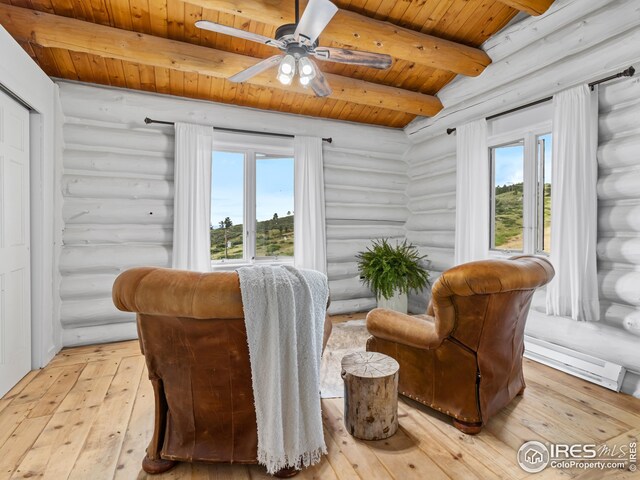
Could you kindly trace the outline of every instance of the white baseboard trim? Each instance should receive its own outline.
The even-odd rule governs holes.
[[[525,335],[525,357],[535,361],[617,392],[621,390],[626,371],[625,367],[620,365],[585,354],[576,351],[544,340]]]

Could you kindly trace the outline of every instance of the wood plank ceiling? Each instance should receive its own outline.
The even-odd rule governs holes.
[[[320,99],[299,87],[284,87],[277,83],[274,71],[267,71],[250,83],[234,84],[224,78],[278,51],[269,47],[196,28],[193,24],[201,18],[272,37],[278,25],[293,22],[293,0],[63,0],[0,0],[0,22],[49,76],[278,111],[401,128],[418,115],[434,115],[442,106],[433,96],[457,74],[478,75],[491,60],[477,47],[506,24],[521,10],[531,14],[543,13],[553,0],[334,0],[335,4],[341,9],[320,38],[320,45],[369,50],[391,54],[394,58],[392,67],[384,71],[325,62],[321,65],[335,91],[330,97]]]

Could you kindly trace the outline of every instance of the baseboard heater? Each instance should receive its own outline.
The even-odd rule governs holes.
[[[617,392],[620,391],[626,370],[623,366],[572,350],[549,342],[525,335],[525,357],[577,377]]]

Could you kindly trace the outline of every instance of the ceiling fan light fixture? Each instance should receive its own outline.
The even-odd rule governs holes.
[[[299,78],[300,84],[305,87],[309,85],[316,76],[316,68],[317,68],[312,60],[305,56],[300,58],[298,64],[299,74]]]
[[[281,84],[286,85],[290,85],[292,82],[294,74],[290,74],[288,75],[283,73],[279,73],[277,77],[278,80]]]
[[[278,73],[277,77],[278,81],[284,85],[289,85],[291,84],[296,72],[296,60],[294,56],[290,54],[286,54],[281,60],[278,68]]]
[[[299,70],[301,77],[308,77],[313,78],[315,75],[315,69],[313,63],[310,59],[306,57],[302,57],[299,61]]]
[[[301,86],[311,88],[317,97],[328,97],[332,91],[327,79],[312,58],[338,63],[382,69],[388,69],[392,64],[392,58],[385,54],[330,47],[319,47],[318,39],[333,17],[338,11],[338,7],[329,0],[308,0],[302,17],[299,16],[299,0],[295,0],[296,8],[295,23],[284,24],[278,27],[273,38],[206,20],[199,20],[194,24],[198,28],[255,42],[279,49],[281,53],[261,60],[226,79],[236,84],[246,82],[269,69],[277,67],[276,79],[284,86],[290,86],[297,74]]]
[[[279,74],[289,75],[293,76],[295,73],[296,65],[296,61],[294,55],[286,54],[280,63],[279,70]]]

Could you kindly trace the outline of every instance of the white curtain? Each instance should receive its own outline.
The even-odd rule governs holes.
[[[296,267],[311,269],[326,273],[326,247],[324,177],[323,164],[322,139],[317,137],[296,136],[294,140],[295,174],[294,227],[294,261]]]
[[[211,267],[210,258],[210,220],[212,141],[213,128],[204,126],[180,123],[175,123],[174,207],[174,221],[172,267],[178,269],[201,271],[209,271]]]
[[[555,94],[553,101],[553,155],[551,205],[551,260],[556,272],[555,278],[547,287],[547,314],[569,316],[575,320],[599,321],[599,307],[596,256],[597,226],[597,133],[598,110],[597,89],[593,93],[588,86],[584,85]]]
[[[456,211],[455,250],[455,264],[459,264],[487,258],[489,249],[490,221],[490,163],[488,155],[487,136],[487,123],[485,118],[457,127],[457,136]]]

